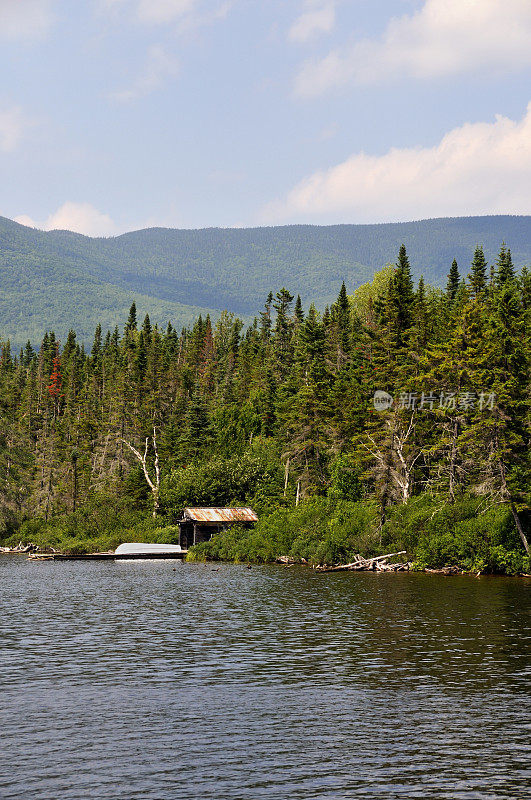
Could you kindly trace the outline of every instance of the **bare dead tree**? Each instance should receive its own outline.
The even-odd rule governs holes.
[[[154,477],[150,476],[147,458],[150,442],[150,437],[146,437],[144,452],[143,454],[131,444],[124,439],[121,440],[135,456],[142,466],[143,473],[147,483],[152,493],[153,499],[153,517],[157,516],[159,508],[160,482],[160,468],[156,437],[156,430],[154,426],[151,439],[155,456],[154,463]]]
[[[413,475],[416,463],[422,454],[422,450],[414,447],[407,448],[408,441],[414,432],[414,415],[412,415],[406,429],[395,426],[392,420],[386,420],[386,426],[392,433],[391,453],[393,457],[390,462],[387,451],[378,445],[373,436],[366,434],[371,444],[362,443],[364,448],[369,452],[382,471],[388,473],[394,483],[403,502],[407,502],[411,495],[413,486]]]

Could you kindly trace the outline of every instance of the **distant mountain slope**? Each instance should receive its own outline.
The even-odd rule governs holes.
[[[182,326],[198,315],[226,308],[244,316],[255,315],[269,291],[285,287],[301,295],[305,305],[312,301],[322,307],[334,300],[344,279],[350,293],[384,264],[395,261],[400,243],[405,242],[416,277],[422,273],[428,281],[443,285],[452,259],[456,257],[463,273],[467,272],[475,244],[482,243],[488,259],[493,260],[503,240],[511,247],[515,264],[531,263],[531,216],[492,216],[488,217],[445,218],[406,223],[367,225],[314,226],[306,225],[248,229],[177,230],[157,228],[138,231],[109,239],[93,239],[66,231],[41,232],[0,217],[0,337],[9,337],[17,347],[28,338],[39,341],[45,328],[53,328],[62,338],[72,325],[82,337],[90,339],[98,320],[109,326],[122,325],[130,303],[136,299],[140,315],[148,311],[155,321]]]

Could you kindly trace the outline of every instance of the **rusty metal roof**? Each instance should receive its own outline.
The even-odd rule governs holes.
[[[190,508],[186,507],[183,512],[183,517],[196,522],[211,523],[257,522],[258,518],[255,512],[249,507],[235,508]]]

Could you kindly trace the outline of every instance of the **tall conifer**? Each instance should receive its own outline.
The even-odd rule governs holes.
[[[458,266],[456,259],[454,259],[451,266],[450,270],[448,274],[448,279],[446,289],[446,293],[449,300],[453,301],[455,298],[459,288],[460,278]]]
[[[478,245],[475,250],[470,272],[469,279],[470,286],[473,294],[477,297],[481,292],[485,290],[487,282],[487,264],[482,247]]]

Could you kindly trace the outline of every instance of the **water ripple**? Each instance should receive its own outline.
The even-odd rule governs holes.
[[[138,798],[153,800],[246,800],[298,798],[409,798],[522,800],[531,796],[529,760],[530,582],[521,580],[416,575],[318,574],[305,569],[220,567],[161,561],[102,563],[31,563],[22,558],[0,558],[1,706],[0,796],[6,800],[132,800]]]

